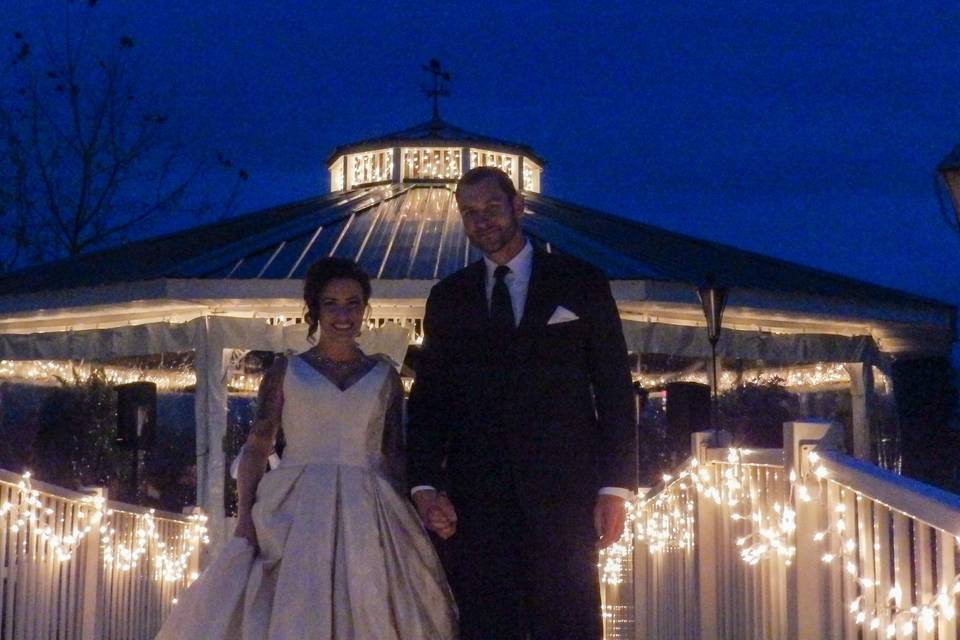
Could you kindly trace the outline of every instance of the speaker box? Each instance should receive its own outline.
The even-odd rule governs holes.
[[[689,435],[695,432],[710,429],[710,413],[711,403],[709,386],[692,382],[674,382],[666,385],[666,414],[667,422],[671,432],[679,438],[685,437],[689,445]]]
[[[119,446],[127,448],[148,449],[153,446],[155,434],[157,398],[156,384],[151,382],[135,382],[116,386],[117,398],[117,433],[115,443]]]

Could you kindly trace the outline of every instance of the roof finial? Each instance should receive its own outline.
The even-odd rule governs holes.
[[[442,68],[441,63],[433,57],[428,64],[422,66],[423,70],[433,75],[433,88],[431,89],[421,84],[421,88],[428,97],[433,99],[433,120],[439,120],[438,98],[441,96],[448,97],[450,94],[446,84],[451,80],[450,73]]]

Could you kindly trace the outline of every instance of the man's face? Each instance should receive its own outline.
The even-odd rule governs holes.
[[[489,256],[494,255],[522,239],[520,222],[523,211],[523,198],[519,193],[511,199],[500,187],[494,179],[486,179],[474,184],[460,186],[457,191],[456,198],[466,233],[473,245]]]

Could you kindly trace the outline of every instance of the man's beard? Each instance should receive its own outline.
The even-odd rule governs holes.
[[[519,224],[514,220],[510,225],[487,235],[469,238],[474,246],[485,254],[490,254],[498,252],[508,245],[520,231]]]

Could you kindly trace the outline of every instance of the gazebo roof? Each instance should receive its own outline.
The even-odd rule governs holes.
[[[390,184],[333,193],[162,236],[146,239],[68,260],[62,260],[16,272],[0,280],[0,296],[160,279],[300,279],[313,261],[328,254],[356,259],[373,277],[386,280],[431,280],[444,277],[480,257],[466,240],[450,184]],[[579,257],[604,270],[611,279],[675,282],[699,286],[711,282],[718,286],[793,294],[804,294],[861,301],[951,308],[949,304],[666,230],[529,192],[523,228],[535,244],[545,249]]]
[[[465,145],[478,146],[494,150],[518,153],[529,157],[543,167],[546,162],[527,145],[495,138],[467,131],[437,117],[423,123],[392,133],[338,146],[329,156],[327,161],[328,165],[344,154],[365,151],[390,146],[405,145],[416,146],[449,143],[461,143]]]

